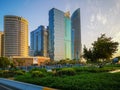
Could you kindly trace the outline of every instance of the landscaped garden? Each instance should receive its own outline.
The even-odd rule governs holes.
[[[26,72],[22,70],[20,70],[0,71],[0,75],[1,77],[5,77],[9,78],[10,77],[14,77],[14,80],[35,84],[39,85],[44,86],[50,87],[62,90],[120,90],[120,84],[119,86],[120,76],[120,72],[116,73],[109,73],[109,71],[114,71],[112,70],[120,69],[120,65],[108,65],[101,68],[93,66],[88,67],[88,66],[77,67],[67,68],[60,68],[54,69],[50,72],[46,72],[48,71],[45,69],[41,69],[35,68],[29,71],[30,72]]]
[[[102,34],[101,37],[98,37],[97,41],[95,41],[92,45],[93,47],[89,49],[84,46],[83,52],[84,52],[83,56],[87,61],[88,62],[84,63],[79,62],[82,60],[68,60],[70,59],[65,60],[61,60],[57,62],[55,60],[45,64],[45,66],[48,66],[53,67],[51,71],[47,71],[45,68],[47,67],[44,67],[44,69],[38,68],[40,67],[27,70],[27,66],[26,69],[26,71],[19,69],[13,64],[15,63],[11,63],[9,59],[5,57],[1,57],[0,60],[0,68],[4,70],[2,70],[0,70],[0,77],[11,79],[23,82],[35,84],[37,85],[49,87],[62,90],[120,90],[120,72],[119,72],[111,73],[111,71],[119,70],[120,71],[120,56],[119,56],[115,58],[111,59],[113,55],[117,50],[118,44],[119,46],[118,42],[114,42],[111,37],[106,37],[105,34]],[[55,67],[53,66],[58,66],[60,67]],[[7,70],[4,69],[9,69]]]

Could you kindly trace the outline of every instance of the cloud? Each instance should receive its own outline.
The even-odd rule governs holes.
[[[94,22],[95,20],[95,15],[93,14],[90,19],[90,22]]]
[[[107,22],[107,19],[104,15],[100,14],[97,14],[96,16],[97,20],[103,24],[104,26]]]

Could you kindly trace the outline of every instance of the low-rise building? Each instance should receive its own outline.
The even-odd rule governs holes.
[[[11,57],[13,61],[13,62],[15,65],[16,66],[25,66],[38,65],[39,66],[44,64],[48,62],[50,62],[50,58],[44,57],[24,57],[18,56],[15,56]]]

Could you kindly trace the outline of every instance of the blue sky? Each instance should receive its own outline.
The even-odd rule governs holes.
[[[3,31],[3,19],[4,15],[14,15],[21,16],[28,20],[29,22],[29,32],[35,29],[40,25],[44,25],[47,26],[48,24],[48,12],[52,7],[59,9],[63,11],[68,11],[68,9],[71,13],[71,14],[78,8],[82,9],[81,10],[81,23],[82,41],[82,45],[84,45],[84,44],[89,47],[91,47],[91,43],[96,40],[97,37],[100,36],[101,33],[106,33],[107,36],[109,36],[113,37],[114,40],[119,42],[120,43],[120,4],[120,0],[0,0],[0,31]],[[120,48],[117,54],[118,56],[120,53]]]

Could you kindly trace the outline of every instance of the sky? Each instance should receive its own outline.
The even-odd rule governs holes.
[[[112,37],[114,41],[116,41],[120,43],[120,0],[0,0],[0,31],[3,31],[4,29],[4,15],[14,15],[21,16],[28,20],[29,24],[29,33],[34,30],[39,26],[41,25],[48,26],[49,21],[48,20],[48,13],[51,8],[56,8],[65,12],[68,11],[70,11],[71,15],[77,8],[80,8],[81,22],[81,30],[82,46],[85,45],[89,48],[91,47],[91,43],[93,43],[101,34],[105,33],[107,37]],[[118,48],[119,49],[115,56],[120,55],[120,44]],[[29,39],[30,41],[30,38]]]

